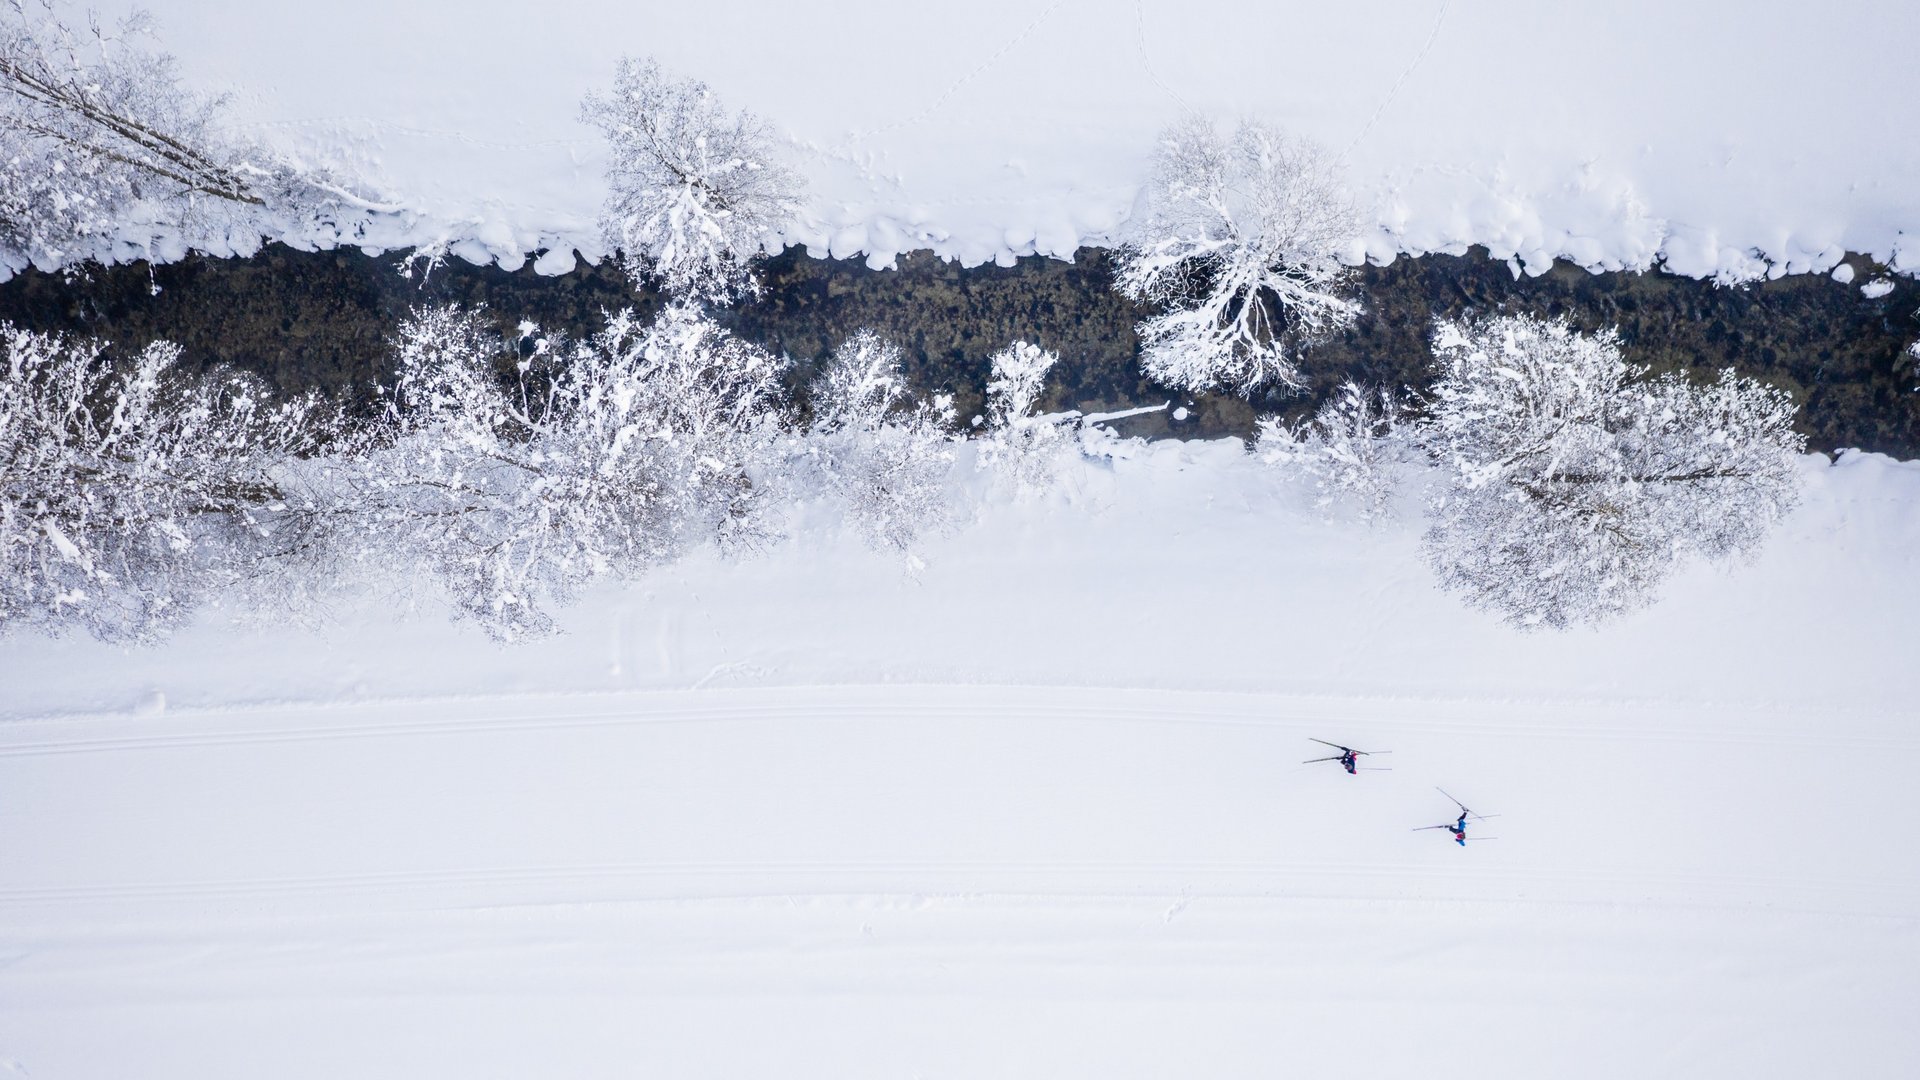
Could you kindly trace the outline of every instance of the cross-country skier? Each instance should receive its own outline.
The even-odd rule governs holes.
[[[1302,763],[1314,763],[1331,760],[1336,761],[1351,775],[1358,775],[1357,757],[1389,753],[1384,751],[1360,751],[1341,745],[1317,739],[1309,739],[1342,751],[1338,754],[1309,760]]]
[[[1446,829],[1458,845],[1464,847],[1469,838],[1466,834],[1468,818],[1472,817],[1483,820],[1492,815],[1483,815],[1475,813],[1442,789],[1435,788],[1459,806],[1460,814],[1454,823],[1416,827],[1414,831],[1422,831],[1432,829]],[[1489,837],[1475,837],[1476,840],[1494,839]]]
[[[1468,813],[1464,808],[1456,821],[1450,824],[1443,824],[1419,827],[1414,831],[1421,831],[1431,829],[1446,829],[1459,845],[1464,847],[1467,839],[1466,829]]]

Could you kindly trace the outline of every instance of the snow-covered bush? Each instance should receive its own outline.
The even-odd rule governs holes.
[[[385,562],[420,561],[447,584],[458,607],[502,640],[549,631],[549,607],[598,577],[633,577],[705,541],[732,547],[764,537],[760,491],[752,477],[767,443],[766,420],[780,366],[768,353],[735,339],[688,304],[670,306],[649,326],[623,311],[590,340],[574,344],[541,337],[530,323],[520,328],[528,356],[517,361],[479,313],[448,307],[415,312],[398,335],[398,378],[391,391],[390,437],[361,451],[358,465],[362,555]]]
[[[1143,370],[1165,385],[1197,391],[1223,387],[1244,393],[1265,385],[1300,388],[1295,350],[1351,323],[1360,307],[1347,291],[1352,272],[1338,257],[1359,230],[1357,213],[1338,180],[1332,159],[1319,147],[1258,122],[1245,122],[1229,141],[1204,117],[1190,116],[1164,133],[1147,193],[1148,213],[1139,234],[1119,254],[1115,288],[1130,299],[1167,309],[1139,325]]]
[[[1713,384],[1695,385],[1676,375],[1648,379],[1646,369],[1624,363],[1614,333],[1577,334],[1563,321],[1503,316],[1476,323],[1441,322],[1434,337],[1438,377],[1419,427],[1419,439],[1449,477],[1435,496],[1424,549],[1443,586],[1525,628],[1597,622],[1644,606],[1680,557],[1728,558],[1752,552],[1797,499],[1796,457],[1805,441],[1790,428],[1795,408],[1787,394],[1726,371]]]
[[[1349,380],[1307,422],[1289,427],[1273,419],[1262,421],[1256,451],[1270,464],[1301,470],[1312,478],[1320,494],[1317,505],[1326,510],[1337,504],[1351,505],[1362,520],[1372,520],[1387,514],[1403,468],[1414,454],[1410,430],[1403,425],[1405,406],[1390,390],[1368,390]]]
[[[1049,487],[1057,473],[1062,455],[1072,443],[1076,417],[1034,413],[1049,371],[1059,360],[1058,354],[1018,340],[991,357],[991,378],[986,387],[986,427],[978,459],[980,466],[1001,472],[1019,494],[1034,494]]]
[[[901,371],[901,349],[869,330],[860,330],[839,347],[811,386],[812,421],[804,442],[826,489],[845,505],[849,518],[875,546],[906,551],[925,530],[941,531],[949,524],[945,485],[955,458],[950,429],[955,416],[951,396],[937,396],[931,403],[914,399]]]
[[[773,135],[765,123],[748,112],[727,113],[704,82],[669,77],[653,59],[622,59],[611,97],[590,95],[583,104],[583,119],[606,133],[610,147],[608,171],[610,193],[602,224],[608,243],[620,251],[626,271],[635,281],[652,274],[670,295],[724,304],[737,294],[757,291],[750,264],[767,247],[778,247],[780,234],[798,209],[802,192],[801,178],[775,161]]]
[[[77,626],[104,640],[147,642],[158,640],[223,588],[267,573],[311,542],[315,507],[286,483],[298,456],[311,451],[330,429],[332,415],[310,399],[273,403],[258,381],[238,375],[192,378],[177,373],[178,347],[156,342],[122,367],[105,362],[102,343],[35,333],[0,324],[0,633],[26,623],[56,634]]]
[[[69,26],[54,0],[0,0],[0,262],[19,268],[30,262],[46,268],[151,249],[161,239],[192,247],[226,247],[229,235],[270,232],[269,222],[380,208],[321,173],[301,170],[261,148],[223,136],[215,128],[222,102],[182,88],[171,56],[141,47],[150,22],[138,13],[110,33],[89,15],[85,31]]]

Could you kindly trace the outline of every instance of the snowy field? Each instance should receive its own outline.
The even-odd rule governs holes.
[[[558,615],[562,634],[514,648],[426,600],[336,596],[315,630],[213,612],[155,648],[22,633],[0,640],[0,1080],[400,1080],[530,1077],[1920,1077],[1920,464],[1852,453],[1771,459],[1805,497],[1748,565],[1684,568],[1657,602],[1600,629],[1522,634],[1440,592],[1420,551],[1420,510],[1406,491],[1384,521],[1326,518],[1307,473],[1269,467],[1237,441],[1144,443],[1090,435],[1043,496],[1012,497],[1048,443],[1000,404],[957,473],[926,482],[973,518],[911,559],[874,553],[808,484],[765,489],[797,500],[787,538],[744,562],[704,550],[598,589]],[[250,136],[373,181],[396,201],[356,241],[557,272],[603,254],[601,141],[577,120],[580,98],[606,88],[622,53],[706,79],[779,130],[784,154],[809,178],[802,219],[783,235],[819,253],[885,263],[918,247],[973,263],[1114,241],[1135,214],[1156,132],[1189,108],[1311,135],[1341,156],[1367,213],[1342,259],[1460,250],[1471,244],[1542,271],[1553,258],[1726,278],[1831,270],[1845,250],[1920,271],[1920,98],[1883,89],[1911,69],[1920,7],[1694,0],[1552,7],[1517,0],[1381,0],[1367,5],[1005,0],[914,10],[870,1],[306,6],[156,0],[165,46],[197,87],[235,92],[231,116]],[[443,428],[476,445],[503,485],[656,491],[616,479],[638,421],[605,425],[604,459],[543,428],[603,415],[545,413],[517,481],[496,446],[504,411],[394,437],[402,466]],[[47,594],[55,610],[116,586],[57,523],[49,503],[106,486],[84,467],[18,501],[20,565],[87,588]],[[439,520],[416,486],[467,489],[424,466],[345,551],[397,565],[437,536],[392,508]],[[697,457],[727,441],[681,441],[666,398],[654,471],[717,504],[749,459]],[[1312,738],[1386,752],[1351,777]],[[546,534],[610,531],[529,502]],[[1446,789],[1487,815],[1456,845]],[[628,549],[527,549],[562,563]],[[1630,488],[1728,474],[1634,475]],[[167,473],[156,439],[129,458]]]
[[[1431,588],[1410,516],[1378,528],[1328,521],[1231,444],[1159,444],[1111,463],[1086,462],[1048,499],[988,504],[973,527],[929,545],[919,578],[822,527],[741,566],[698,558],[569,611],[562,638],[505,650],[430,613],[349,612],[327,633],[205,624],[152,651],[16,636],[0,650],[0,1066],[36,1078],[607,1077],[1915,1076],[1920,1065],[1920,852],[1909,834],[1920,809],[1920,678],[1912,661],[1913,612],[1920,609],[1920,467],[1871,456],[1806,460],[1807,496],[1751,567],[1682,573],[1656,606],[1602,630],[1520,636]],[[1347,776],[1316,757],[1312,736],[1391,751],[1392,771]],[[1489,815],[1464,850],[1428,826],[1452,817],[1437,783]]]
[[[1826,271],[1849,249],[1920,269],[1920,98],[1894,89],[1914,64],[1920,8],[1907,0],[1864,0],[1846,5],[1738,0],[1627,0],[1591,5],[1543,5],[1525,0],[1382,0],[1343,4],[1058,0],[984,0],[945,7],[848,0],[826,5],[734,0],[681,4],[572,0],[540,5],[483,0],[458,5],[337,0],[320,16],[306,6],[149,0],[190,82],[235,93],[233,121],[307,158],[365,171],[408,209],[372,234],[387,248],[446,239],[465,257],[519,267],[532,251],[554,249],[541,270],[570,268],[573,248],[597,258],[604,145],[576,116],[584,93],[609,87],[618,56],[650,54],[773,122],[814,187],[808,214],[787,236],[818,254],[865,255],[878,266],[923,247],[972,263],[1112,241],[1132,212],[1157,132],[1185,110],[1264,117],[1341,153],[1375,228],[1349,254],[1374,258],[1479,245],[1539,272],[1556,256],[1593,268],[1664,266],[1691,276]]]

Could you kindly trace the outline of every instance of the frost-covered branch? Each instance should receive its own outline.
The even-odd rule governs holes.
[[[1296,350],[1351,323],[1361,309],[1347,291],[1352,272],[1338,257],[1359,230],[1357,213],[1338,180],[1333,160],[1319,147],[1258,122],[1245,122],[1229,141],[1204,117],[1190,116],[1164,133],[1147,193],[1149,212],[1140,233],[1119,255],[1116,288],[1130,299],[1165,309],[1138,326],[1144,371],[1166,385],[1198,391],[1224,387],[1244,393],[1269,384],[1297,390],[1302,384],[1296,361]]]
[[[942,395],[929,402],[915,400],[902,373],[900,349],[870,330],[860,330],[837,349],[811,387],[813,419],[802,443],[825,488],[846,507],[849,518],[874,546],[907,552],[924,531],[943,531],[951,522],[945,485],[955,459],[950,431],[955,415],[951,397]]]
[[[997,470],[1008,478],[1017,493],[1027,496],[1047,489],[1057,474],[1063,454],[1070,446],[1078,418],[1035,412],[1048,373],[1059,360],[1059,355],[1028,342],[1016,341],[990,358],[991,378],[987,385],[986,427],[978,460],[982,467]]]
[[[1299,469],[1312,478],[1320,494],[1317,505],[1326,510],[1337,504],[1352,504],[1361,520],[1373,520],[1388,514],[1402,471],[1415,453],[1410,431],[1403,423],[1407,407],[1388,390],[1368,390],[1349,380],[1306,422],[1290,427],[1272,419],[1262,421],[1256,451],[1270,464]]]
[[[737,294],[758,292],[751,265],[763,250],[779,246],[781,233],[798,211],[803,188],[799,176],[775,161],[773,135],[765,123],[748,112],[727,113],[705,83],[669,77],[653,59],[622,59],[611,96],[590,95],[583,104],[582,119],[602,130],[609,140],[609,197],[601,224],[608,243],[622,253],[623,265],[633,280],[654,276],[669,294],[710,303],[727,303]]]
[[[220,591],[290,559],[311,541],[319,509],[294,478],[304,469],[299,460],[331,432],[331,415],[310,398],[274,404],[259,381],[236,375],[193,379],[177,373],[178,347],[156,342],[120,368],[106,363],[99,343],[0,327],[0,632],[26,622],[56,633],[78,626],[107,641],[156,641]]]
[[[209,120],[220,103],[179,92],[171,57],[145,53],[129,47],[128,36],[146,31],[151,21],[139,12],[122,23],[118,35],[109,35],[90,17],[88,31],[80,34],[61,20],[51,0],[6,0],[0,27],[0,92],[7,97],[4,124],[69,146],[82,156],[110,159],[173,182],[183,189],[237,202],[261,203],[242,176],[207,149]]]
[[[449,587],[458,607],[503,640],[550,631],[550,607],[599,577],[632,578],[704,541],[735,547],[764,537],[761,491],[752,477],[768,442],[767,417],[780,365],[767,353],[736,339],[688,305],[671,305],[649,326],[623,311],[590,340],[574,344],[541,336],[530,323],[520,329],[527,356],[519,360],[478,313],[450,307],[419,311],[401,328],[387,439],[361,451],[357,469],[364,524],[360,541],[363,558],[422,564]]]
[[[1421,442],[1450,478],[1433,499],[1424,550],[1445,587],[1466,593],[1469,602],[1526,627],[1598,622],[1642,607],[1681,557],[1730,558],[1754,552],[1773,524],[1797,502],[1796,458],[1805,440],[1790,429],[1795,409],[1788,394],[1727,372],[1703,387],[1672,374],[1655,379],[1623,361],[1615,334],[1577,334],[1563,321],[1501,316],[1481,323],[1439,323],[1433,340],[1439,377],[1418,430]]]
[[[141,46],[152,23],[138,12],[110,33],[90,14],[84,31],[67,23],[56,0],[0,0],[0,207],[0,261],[17,268],[30,262],[50,269],[91,258],[111,258],[122,243],[144,251],[164,237],[197,247],[221,243],[233,232],[260,235],[299,219],[320,219],[383,208],[339,179],[296,167],[265,150],[220,134],[215,126],[224,101],[192,93],[182,86],[172,57]]]

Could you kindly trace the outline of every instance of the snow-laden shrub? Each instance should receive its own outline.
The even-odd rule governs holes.
[[[298,463],[330,431],[333,417],[310,398],[274,403],[258,380],[236,375],[191,378],[177,372],[178,347],[155,342],[123,366],[105,362],[102,344],[0,326],[0,633],[26,623],[55,634],[77,627],[108,641],[155,642],[225,588],[266,573],[313,541],[316,507],[288,482]]]
[[[91,15],[84,31],[65,22],[54,0],[0,0],[0,262],[17,269],[31,263],[50,269],[90,259],[109,259],[152,250],[157,243],[224,250],[232,237],[252,237],[383,208],[324,172],[300,168],[261,147],[221,134],[216,127],[223,101],[193,93],[182,87],[171,56],[144,47],[151,21],[137,13],[110,33]]]
[[[1360,309],[1347,290],[1353,272],[1338,257],[1359,232],[1358,214],[1339,181],[1333,160],[1318,146],[1258,122],[1244,122],[1229,140],[1205,117],[1190,116],[1164,133],[1147,192],[1148,213],[1139,233],[1119,254],[1115,288],[1130,299],[1166,309],[1138,326],[1143,370],[1163,384],[1195,391],[1223,388],[1246,393],[1262,386],[1301,387],[1296,349],[1350,324]]]
[[[773,134],[765,123],[748,112],[728,113],[705,83],[669,77],[653,59],[622,59],[611,96],[589,95],[583,104],[582,119],[604,131],[609,143],[608,179],[610,192],[601,224],[608,243],[620,252],[625,270],[636,281],[652,275],[670,295],[711,303],[727,303],[737,294],[758,292],[751,264],[766,248],[778,248],[782,232],[798,210],[803,188],[799,176],[775,161]]]
[[[597,578],[632,578],[705,541],[733,548],[766,537],[761,492],[753,477],[768,443],[767,421],[780,364],[766,352],[732,337],[688,304],[671,305],[649,326],[623,311],[593,338],[574,344],[541,337],[531,323],[521,326],[528,356],[517,363],[479,313],[448,307],[415,312],[400,331],[387,438],[362,450],[357,465],[361,555],[388,564],[418,562],[446,584],[459,609],[502,640],[550,631],[549,608]]]
[[[1368,390],[1349,380],[1307,422],[1289,427],[1274,419],[1262,420],[1255,450],[1267,463],[1301,471],[1312,479],[1319,493],[1317,505],[1325,511],[1339,505],[1351,507],[1362,520],[1375,520],[1388,514],[1402,471],[1416,452],[1405,424],[1406,407],[1390,390]]]
[[[955,414],[951,396],[938,396],[930,403],[914,398],[902,373],[900,348],[863,328],[836,349],[811,387],[812,421],[803,443],[825,489],[845,506],[848,518],[874,546],[906,552],[923,532],[945,530],[951,523],[946,483],[955,459],[951,429]]]
[[[1433,497],[1424,549],[1443,586],[1525,628],[1598,622],[1643,607],[1679,559],[1690,555],[1719,560],[1751,553],[1798,498],[1795,457],[1805,442],[1791,427],[1795,408],[1788,394],[1726,371],[1713,383],[1696,386],[1677,374],[1654,378],[1621,358],[1616,334],[1577,334],[1563,321],[1501,316],[1481,322],[1441,322],[1433,337],[1438,376],[1417,434],[1448,478]]]
[[[1046,376],[1060,356],[1031,343],[1016,341],[990,358],[991,377],[986,387],[986,415],[978,459],[980,466],[998,472],[1020,496],[1036,494],[1050,487],[1060,468],[1062,457],[1073,445],[1077,417],[1036,413],[1035,408],[1044,389]]]

